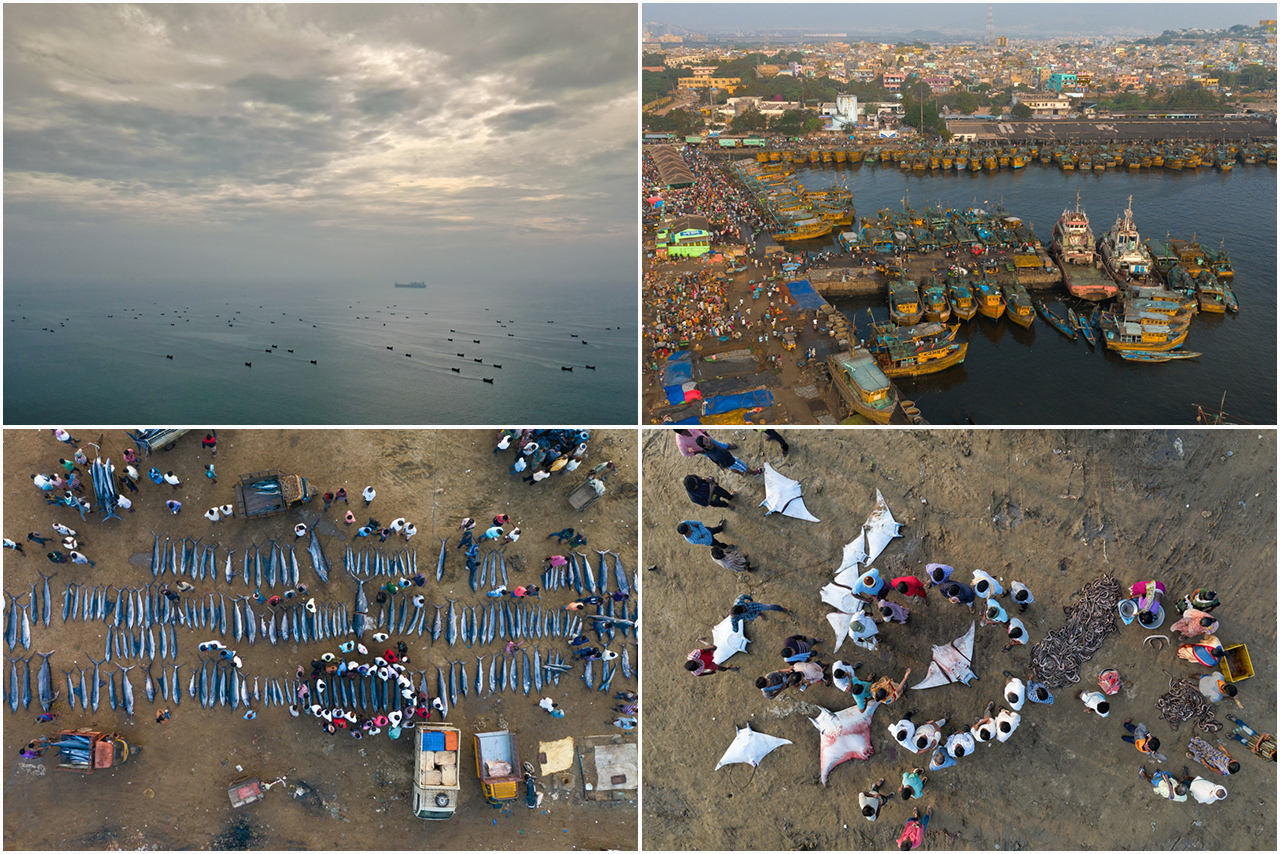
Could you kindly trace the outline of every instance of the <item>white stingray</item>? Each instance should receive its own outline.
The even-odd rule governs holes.
[[[945,644],[932,646],[932,659],[925,679],[911,687],[918,690],[960,682],[966,686],[977,676],[971,671],[975,625],[972,621],[967,633]]]
[[[788,740],[753,731],[749,725],[737,730],[737,735],[716,766],[715,771],[727,764],[744,763],[756,767],[765,756],[780,746],[793,744]]]
[[[832,612],[827,615],[827,619],[835,633],[836,640],[832,652],[834,653],[838,651],[844,639],[849,636],[849,630],[850,624],[853,618],[851,614],[840,612]]]
[[[850,588],[834,583],[829,583],[821,589],[821,601],[831,605],[839,610],[849,614],[854,613],[862,603],[854,597]]]
[[[833,580],[836,584],[850,588],[854,588],[859,580],[868,570],[855,565],[842,570],[836,574]]]
[[[867,563],[874,561],[893,538],[901,536],[900,532],[901,524],[896,522],[888,508],[881,493],[877,488],[875,508],[867,520],[864,530],[866,538],[868,556]]]
[[[714,664],[721,664],[736,653],[745,651],[748,641],[743,631],[744,622],[740,622],[737,631],[732,626],[732,617],[727,617],[713,628],[713,642],[716,647],[713,657]]]
[[[815,522],[821,521],[807,510],[802,497],[800,483],[782,475],[765,462],[765,477],[766,499],[760,504],[767,507],[766,515],[777,512],[790,517]]]
[[[849,543],[844,546],[842,561],[836,572],[838,573],[852,568],[856,569],[859,564],[866,564],[869,560],[866,550],[866,543],[865,530],[863,530]]]

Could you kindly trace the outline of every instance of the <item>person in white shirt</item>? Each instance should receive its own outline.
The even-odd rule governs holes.
[[[918,752],[913,742],[916,731],[916,725],[911,721],[911,716],[917,711],[913,709],[905,713],[899,721],[889,726],[888,730],[892,737],[902,746],[914,752]]]
[[[997,739],[1001,742],[1007,741],[1020,724],[1020,715],[1005,708],[1001,707],[1000,711],[997,715],[995,720],[997,733],[996,734]]]
[[[294,529],[295,537],[300,538],[306,535],[308,529],[305,523],[298,523]]]
[[[406,523],[404,527],[404,534],[406,541],[417,533],[416,525],[412,523]]]
[[[172,471],[170,471],[163,475],[163,480],[177,490],[181,483],[180,481]]]
[[[230,504],[221,505],[219,509],[223,517],[230,518],[234,516],[234,506]]]
[[[1191,795],[1201,804],[1210,804],[1225,799],[1228,793],[1225,787],[1198,776],[1188,786]]]
[[[917,753],[932,753],[942,741],[941,727],[946,725],[949,715],[940,719],[923,724],[916,728],[912,746]]]
[[[391,531],[398,534],[402,531],[406,523],[406,519],[403,516],[394,520],[389,526]]]
[[[215,507],[207,511],[204,516],[212,522],[217,522],[220,518],[220,513],[219,508]]]
[[[130,513],[134,512],[131,499],[123,495],[119,495],[117,498],[117,505],[122,508],[127,509]]]
[[[364,506],[368,507],[376,495],[376,491],[371,485],[364,488],[362,495],[364,502]]]
[[[1105,695],[1098,691],[1091,691],[1089,692],[1080,692],[1076,695],[1086,706],[1088,711],[1094,712],[1101,717],[1107,717],[1109,713],[1109,703],[1105,700]]]

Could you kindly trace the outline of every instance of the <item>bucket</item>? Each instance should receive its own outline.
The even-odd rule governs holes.
[[[1122,600],[1118,605],[1119,616],[1125,625],[1130,625],[1133,621],[1137,614],[1137,606],[1135,600],[1131,599]]]
[[[1153,617],[1149,619],[1144,619],[1140,614],[1138,617],[1138,622],[1144,629],[1151,630],[1157,629],[1163,624],[1165,617],[1165,613],[1159,603],[1154,603],[1154,613]]]
[[[920,416],[920,412],[917,408],[913,406],[905,407],[903,408],[904,414],[910,418],[914,418]]]

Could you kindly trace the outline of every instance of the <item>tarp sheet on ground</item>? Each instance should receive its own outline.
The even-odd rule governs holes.
[[[760,375],[730,377],[700,382],[698,388],[704,398],[730,394],[767,387],[778,387],[782,381],[775,375],[768,372]]]
[[[663,373],[663,386],[677,385],[692,380],[692,353],[682,352],[668,357]]]
[[[669,385],[664,388],[669,403],[673,405],[677,405],[686,401],[701,399],[703,395],[697,390],[694,382],[690,381],[681,384]]]
[[[711,415],[725,413],[735,409],[742,409],[760,407],[765,407],[773,405],[773,397],[772,392],[766,389],[760,389],[755,391],[714,397],[704,401],[704,415]]]
[[[809,280],[805,279],[786,283],[786,287],[795,303],[797,308],[804,310],[818,310],[826,301],[815,291]]]

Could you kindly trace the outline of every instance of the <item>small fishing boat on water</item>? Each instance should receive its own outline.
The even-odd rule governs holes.
[[[873,352],[877,364],[886,377],[909,377],[935,373],[963,362],[967,351],[968,343],[950,343],[934,349],[892,343]]]
[[[1002,290],[1006,300],[1006,315],[1009,319],[1028,329],[1034,321],[1035,313],[1031,300],[1025,288],[1017,281],[1016,274],[1012,284],[1002,286]]]
[[[1203,354],[1199,352],[1185,351],[1180,350],[1167,352],[1155,351],[1143,351],[1123,350],[1117,352],[1126,360],[1139,362],[1154,363],[1197,358]]]
[[[973,292],[968,282],[961,277],[949,276],[948,281],[948,292],[949,300],[953,313],[959,318],[967,321],[973,318],[977,313],[978,307],[974,299]]]
[[[889,300],[890,316],[894,323],[905,326],[917,324],[922,318],[924,311],[915,282],[907,279],[898,279],[890,282],[889,287]]]
[[[978,310],[983,316],[996,321],[1004,314],[1006,307],[1006,301],[995,282],[984,279],[975,283],[973,287],[977,298]]]
[[[1238,303],[1232,288],[1224,281],[1220,279],[1224,293],[1224,298],[1227,311],[1234,313],[1238,313],[1239,309]]]
[[[1035,308],[1041,315],[1045,322],[1062,334],[1073,341],[1077,339],[1077,331],[1058,315],[1051,310],[1043,300],[1036,300],[1034,304]]]
[[[1073,329],[1082,335],[1091,346],[1096,346],[1096,338],[1092,326],[1092,322],[1088,322],[1081,319],[1077,313],[1069,306],[1067,311],[1068,315],[1067,321]]]

